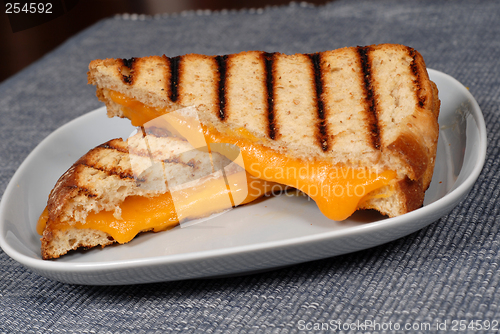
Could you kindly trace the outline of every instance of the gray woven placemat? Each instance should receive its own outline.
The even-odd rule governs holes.
[[[383,328],[400,324],[403,333],[406,324],[436,331],[439,325],[448,332],[473,319],[500,329],[500,271],[500,218],[498,209],[500,100],[500,1],[373,1],[336,1],[322,8],[299,4],[262,10],[207,12],[191,12],[155,17],[121,16],[104,20],[91,27],[25,70],[0,85],[0,190],[2,194],[14,172],[28,154],[43,138],[63,124],[100,106],[93,87],[86,86],[87,63],[96,58],[143,56],[154,54],[173,56],[186,53],[222,54],[254,49],[289,53],[318,51],[348,46],[390,42],[410,45],[421,52],[429,67],[451,75],[468,87],[479,103],[487,124],[489,149],[483,171],[468,197],[448,215],[419,232],[379,247],[343,256],[302,264],[264,273],[240,277],[160,283],[135,286],[99,287],[68,285],[49,280],[29,271],[0,251],[0,332],[60,333],[65,332],[94,333],[190,332],[205,333],[230,332],[295,332],[322,329],[326,332],[338,332],[339,325],[371,322]],[[371,333],[373,328],[351,327]]]

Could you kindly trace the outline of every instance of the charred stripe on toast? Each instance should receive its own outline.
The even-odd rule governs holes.
[[[137,58],[133,57],[132,58],[126,59],[122,59],[122,63],[123,65],[121,69],[122,78],[124,83],[131,85],[133,84],[134,74],[134,65]]]
[[[317,136],[319,145],[324,152],[328,151],[329,147],[328,136],[328,132],[326,120],[326,112],[324,107],[323,94],[323,84],[321,64],[321,53],[315,53],[309,55],[311,62],[312,67],[314,74],[314,82],[316,107],[317,115],[317,126],[318,132]]]
[[[219,105],[219,109],[218,116],[221,121],[225,121],[227,117],[226,112],[226,83],[227,61],[228,56],[216,56],[215,59],[217,63],[218,70],[219,76],[218,89]]]
[[[277,127],[275,115],[274,110],[274,88],[275,84],[274,79],[274,61],[275,53],[269,53],[265,52],[261,55],[263,56],[265,72],[266,83],[265,85],[266,89],[267,101],[267,111],[268,131],[268,135],[270,139],[275,140],[277,136]]]
[[[363,79],[365,94],[366,111],[367,121],[367,125],[372,137],[372,144],[375,149],[380,149],[380,128],[378,122],[377,107],[376,105],[374,88],[372,82],[371,64],[369,56],[369,53],[371,49],[370,47],[362,47],[358,46],[357,49],[361,63],[361,74],[363,75]]]
[[[169,63],[170,71],[170,93],[169,98],[170,98],[172,102],[176,102],[178,98],[178,92],[179,70],[179,64],[181,60],[181,56],[176,56],[178,57],[167,58]]]
[[[420,73],[419,67],[416,61],[417,54],[415,49],[411,48],[412,47],[407,47],[408,52],[412,59],[410,66],[413,74],[415,77],[414,83],[416,88],[416,92],[418,104],[419,108],[423,108],[425,104],[425,96],[422,92],[422,82],[421,84],[422,79]]]

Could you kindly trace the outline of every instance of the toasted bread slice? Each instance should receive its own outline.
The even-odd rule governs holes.
[[[272,183],[259,180],[249,175],[239,166],[218,153],[209,153],[202,149],[195,149],[184,139],[172,136],[163,129],[148,128],[147,133],[141,131],[124,142],[121,138],[111,140],[89,151],[61,176],[49,196],[47,207],[40,219],[38,229],[41,234],[41,251],[43,260],[57,258],[72,250],[128,242],[141,232],[167,230],[187,220],[208,216],[251,201],[268,193],[274,187]]]
[[[246,159],[245,168],[255,176],[293,186],[309,194],[329,218],[343,220],[357,209],[374,209],[391,217],[406,213],[422,206],[425,192],[432,179],[439,131],[438,122],[440,103],[436,86],[429,78],[423,58],[415,49],[401,45],[383,44],[363,47],[352,47],[312,54],[289,55],[252,51],[223,56],[208,56],[192,54],[172,58],[155,56],[142,58],[93,60],[89,65],[88,82],[97,86],[97,97],[106,104],[109,116],[129,117],[136,126],[162,114],[188,106],[196,106],[208,140],[214,142],[228,142],[239,145]],[[299,170],[303,167],[307,176],[283,176],[276,161],[280,161],[282,168]],[[348,198],[349,181],[359,194]],[[317,194],[312,191],[326,185],[328,194]],[[358,176],[362,170],[375,177]],[[342,189],[343,195],[334,194],[336,189]],[[344,177],[352,172],[352,178]],[[337,176],[330,176],[332,170]]]

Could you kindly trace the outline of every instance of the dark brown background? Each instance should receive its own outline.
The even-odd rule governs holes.
[[[11,1],[5,0],[0,2],[3,7],[0,16],[0,83],[59,45],[73,35],[103,18],[123,13],[132,13],[152,15],[160,13],[172,13],[187,10],[208,9],[213,10],[251,8],[259,8],[267,6],[282,5],[288,4],[290,0],[240,0],[236,1],[224,0],[148,0],[144,1],[124,0],[78,0],[75,6],[63,15],[43,24],[17,32],[12,31],[9,19],[5,11],[5,3]],[[325,4],[328,0],[310,0],[306,2],[318,5]]]

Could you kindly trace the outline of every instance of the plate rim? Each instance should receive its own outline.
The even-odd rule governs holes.
[[[439,76],[453,83],[469,100],[472,106],[471,111],[479,131],[479,142],[478,159],[469,175],[455,188],[437,200],[423,207],[398,217],[390,218],[344,229],[305,236],[223,248],[168,255],[162,255],[137,259],[127,260],[76,262],[66,262],[48,261],[35,258],[19,253],[9,244],[4,235],[5,224],[4,219],[6,198],[13,190],[17,179],[34,158],[38,149],[64,129],[82,121],[82,118],[91,117],[96,113],[103,113],[104,106],[86,113],[66,123],[49,134],[33,149],[19,166],[6,187],[0,203],[0,246],[7,255],[23,265],[36,271],[50,271],[60,273],[80,273],[91,268],[93,272],[104,272],[110,270],[126,269],[132,266],[146,267],[173,264],[249,252],[320,241],[324,240],[340,238],[346,235],[358,235],[379,229],[381,225],[385,228],[398,226],[408,220],[414,219],[423,213],[432,211],[443,206],[449,206],[466,196],[480,175],[486,159],[487,147],[487,135],[484,117],[478,103],[469,91],[457,80],[448,74],[428,68],[429,75],[433,77]],[[458,176],[464,172],[463,165]]]

